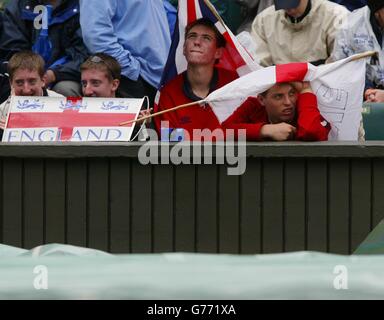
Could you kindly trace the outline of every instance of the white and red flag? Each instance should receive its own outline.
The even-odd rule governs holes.
[[[129,141],[132,134],[134,124],[124,127],[118,126],[122,121],[136,120],[144,99],[95,98],[74,98],[74,99],[62,97],[24,97],[16,96],[11,98],[11,104],[9,113],[7,119],[2,141],[5,142],[31,142],[54,141],[74,141],[78,142],[89,141]]]
[[[365,75],[366,59],[356,59],[357,55],[332,63],[316,67],[308,63],[294,63],[272,66],[252,72],[232,82],[213,92],[202,101],[209,103],[218,119],[222,124],[249,96],[255,96],[267,90],[277,83],[296,81],[309,81],[313,91],[317,96],[319,111],[327,121],[331,123],[332,129],[329,135],[329,140],[357,140],[362,115],[363,95],[365,83]]]

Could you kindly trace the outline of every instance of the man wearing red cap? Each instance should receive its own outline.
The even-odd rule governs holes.
[[[344,7],[326,0],[275,0],[273,5],[257,15],[252,25],[252,29],[251,34],[256,43],[256,53],[261,65],[265,66],[293,62],[302,62],[307,61],[316,65],[324,63],[332,51],[336,34],[348,14],[348,10]]]
[[[384,68],[383,36],[384,34],[384,0],[368,0],[366,6],[351,13],[348,19],[348,23],[344,26],[336,38],[335,47],[330,59],[330,61],[335,61],[357,53],[369,51],[374,51],[379,52],[377,56],[370,59],[367,64],[366,81],[365,100],[372,102],[384,102]]]

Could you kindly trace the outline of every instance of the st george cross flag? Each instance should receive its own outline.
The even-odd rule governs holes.
[[[317,97],[320,112],[327,121],[331,123],[332,129],[329,135],[329,140],[348,140],[357,141],[358,133],[362,116],[363,95],[365,83],[365,75],[366,59],[356,59],[356,55],[333,63],[316,67],[308,63],[292,63],[268,67],[248,74],[211,93],[203,101],[210,104],[220,123],[224,122],[248,97],[257,95],[267,90],[277,83],[296,81],[309,81],[313,91]]]
[[[74,142],[95,141],[129,141],[132,134],[134,123],[126,127],[118,126],[123,121],[136,120],[144,99],[95,98],[74,98],[74,99],[62,97],[26,97],[14,96],[11,100],[10,111],[9,111],[3,136],[3,142],[32,142],[55,141],[70,141]]]
[[[188,24],[203,17],[211,20],[222,34],[226,40],[226,47],[217,67],[226,69],[237,72],[239,77],[250,72],[262,68],[257,64],[246,50],[240,43],[230,30],[224,23],[211,3],[207,0],[179,0],[178,13],[178,17],[167,62],[164,70],[159,89],[178,75],[187,70],[187,62],[183,54],[183,49],[185,33],[185,29]],[[158,101],[158,96],[156,100]]]

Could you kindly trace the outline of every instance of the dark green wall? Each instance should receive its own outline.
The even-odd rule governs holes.
[[[153,165],[143,166],[137,162],[138,144],[70,144],[12,145],[0,144],[0,243],[28,248],[42,244],[56,242],[91,247],[116,253],[127,252],[142,253],[171,251],[225,253],[264,253],[305,250],[350,254],[384,216],[384,144],[380,142],[362,144],[306,143],[271,143],[249,144],[247,150],[247,170],[243,176],[226,176],[226,165]]]

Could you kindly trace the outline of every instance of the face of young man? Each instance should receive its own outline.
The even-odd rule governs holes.
[[[116,96],[116,91],[120,83],[118,79],[110,80],[105,72],[100,70],[94,69],[83,70],[81,76],[82,89],[84,97],[99,97],[112,98]]]
[[[216,60],[220,58],[222,54],[222,48],[217,48],[217,43],[216,39],[215,32],[209,28],[203,25],[195,25],[189,32],[187,36],[184,44],[184,48],[183,52],[185,56],[188,63],[194,65],[214,65]]]
[[[12,94],[18,96],[43,96],[43,88],[45,85],[44,81],[36,70],[35,71],[26,69],[20,69],[15,72],[11,81]]]
[[[280,84],[274,86],[269,90],[265,96],[260,95],[259,100],[262,105],[265,106],[270,122],[273,124],[284,122],[289,123],[295,118],[296,111],[297,95],[298,97],[296,90],[289,84]]]

